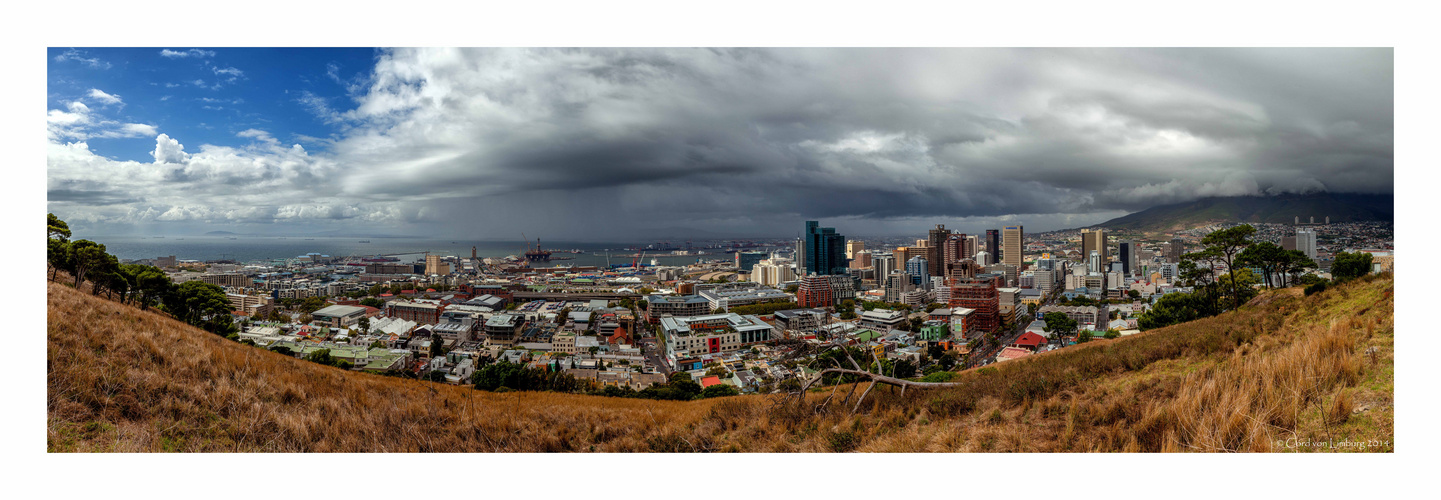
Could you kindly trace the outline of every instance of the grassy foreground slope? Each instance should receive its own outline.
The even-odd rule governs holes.
[[[50,284],[48,294],[48,449],[54,451],[813,451],[1392,451],[1393,434],[1393,283],[1389,274],[1369,277],[1305,298],[1296,289],[1265,293],[1237,312],[1114,340],[1105,340],[959,374],[960,389],[899,392],[877,386],[853,416],[850,405],[817,415],[811,405],[776,407],[769,395],[676,402],[547,393],[486,393],[465,388],[344,371],[237,344],[168,318]],[[809,396],[812,404],[834,391],[828,388]],[[1350,442],[1370,446],[1320,447]]]

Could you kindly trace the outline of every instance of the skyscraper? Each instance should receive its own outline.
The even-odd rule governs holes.
[[[1122,271],[1125,276],[1130,276],[1135,262],[1135,253],[1133,248],[1131,242],[1127,240],[1118,242],[1119,257],[1122,265]]]
[[[949,268],[956,262],[962,259],[970,257],[964,255],[964,248],[966,235],[955,233],[949,235],[944,243],[941,254],[942,262],[942,274],[932,276],[944,276],[949,274]]]
[[[845,236],[836,233],[834,228],[820,228],[817,221],[805,221],[805,268],[807,274],[813,273],[820,275],[847,274],[847,260],[845,256]]]
[[[876,273],[877,279],[882,281],[893,272],[897,270],[896,263],[896,257],[892,254],[873,254],[872,257]]]
[[[930,283],[929,264],[926,258],[919,256],[908,259],[906,265],[906,273],[911,276],[912,283],[924,288],[928,288]]]
[[[999,262],[1000,260],[1002,251],[1000,245],[1000,230],[988,229],[985,234],[985,242],[986,248],[983,250],[990,254],[994,262]]]
[[[1024,254],[1024,237],[1023,226],[1018,225],[1014,226],[1007,226],[1002,229],[1004,237],[1004,247],[1001,252],[1000,262],[1004,264],[1014,266],[1019,270],[1022,266]]]
[[[965,259],[966,258],[973,259],[976,254],[981,249],[978,249],[978,235],[967,235],[965,238],[965,245],[963,253]]]
[[[850,259],[850,269],[863,269],[872,267],[873,265],[872,255],[870,251],[864,250],[859,250],[854,253]]]
[[[938,224],[935,229],[928,230],[927,259],[929,268],[928,271],[930,276],[940,276],[944,275],[944,271],[945,261],[944,257],[945,251],[944,247],[950,235],[950,231],[946,229],[944,225]]]
[[[861,251],[865,250],[865,242],[860,240],[851,240],[846,242],[846,257],[849,259],[855,259],[855,253]]]
[[[1303,252],[1310,258],[1315,260],[1317,256],[1317,251],[1316,234],[1314,229],[1306,228],[1298,228],[1296,230],[1295,241],[1296,250]]]
[[[1104,229],[1081,229],[1082,249],[1081,255],[1089,261],[1092,251],[1098,252],[1100,262],[1100,267],[1104,267],[1110,259],[1107,246],[1107,236]]]
[[[1173,238],[1169,244],[1167,255],[1167,262],[1179,263],[1183,254],[1185,253],[1184,243],[1182,239],[1178,238]]]
[[[795,244],[796,247],[794,260],[795,262],[797,274],[804,273],[807,268],[806,259],[807,250],[806,249],[806,238],[797,238]]]
[[[910,258],[918,255],[918,251],[913,251],[912,247],[901,246],[894,249],[893,254],[895,257],[895,263],[898,269],[902,270]]]

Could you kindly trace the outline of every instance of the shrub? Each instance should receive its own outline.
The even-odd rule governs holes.
[[[1305,287],[1304,292],[1305,295],[1308,296],[1324,291],[1327,286],[1325,281],[1321,281]]]

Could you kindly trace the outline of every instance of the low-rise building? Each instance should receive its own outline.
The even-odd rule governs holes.
[[[357,306],[350,306],[334,305],[315,311],[312,315],[315,322],[327,325],[336,328],[347,327],[358,322],[360,318],[365,317],[366,308]]]
[[[735,351],[753,345],[771,341],[777,338],[773,327],[753,315],[742,316],[733,313],[685,317],[666,317],[661,319],[661,329],[665,338],[666,355],[670,361],[693,356]]]
[[[666,295],[654,294],[646,297],[646,318],[652,324],[659,323],[661,318],[666,315],[681,317],[698,316],[707,314],[712,311],[709,299],[695,295]]]
[[[521,316],[510,314],[495,314],[485,322],[484,329],[487,345],[509,346],[514,344],[517,335],[524,322]]]
[[[860,318],[860,323],[861,327],[873,329],[879,331],[888,331],[895,328],[905,320],[905,314],[899,311],[888,310],[884,309],[872,309],[874,310],[864,312]]]

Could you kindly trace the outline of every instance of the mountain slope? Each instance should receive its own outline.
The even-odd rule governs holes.
[[[1322,193],[1307,195],[1293,195],[1205,198],[1189,202],[1154,207],[1096,225],[1111,229],[1147,232],[1160,232],[1191,228],[1217,222],[1293,223],[1298,216],[1304,222],[1313,217],[1319,222],[1329,215],[1331,222],[1344,222],[1382,220],[1391,221],[1394,215],[1394,199],[1392,195],[1371,195],[1336,193]]]
[[[834,392],[843,397],[851,386],[820,389],[804,406],[777,406],[771,396],[746,396],[686,402],[656,401],[548,393],[486,393],[458,387],[338,370],[231,342],[151,312],[144,312],[51,283],[48,292],[48,450],[57,451],[742,451],[773,452],[880,451],[1325,451],[1315,447],[1288,447],[1280,442],[1387,441],[1363,451],[1390,451],[1393,432],[1393,285],[1389,274],[1370,277],[1305,298],[1295,289],[1265,293],[1239,311],[1110,341],[1103,340],[958,374],[959,389],[896,391],[877,387],[853,416],[849,404],[818,416],[813,405]]]

